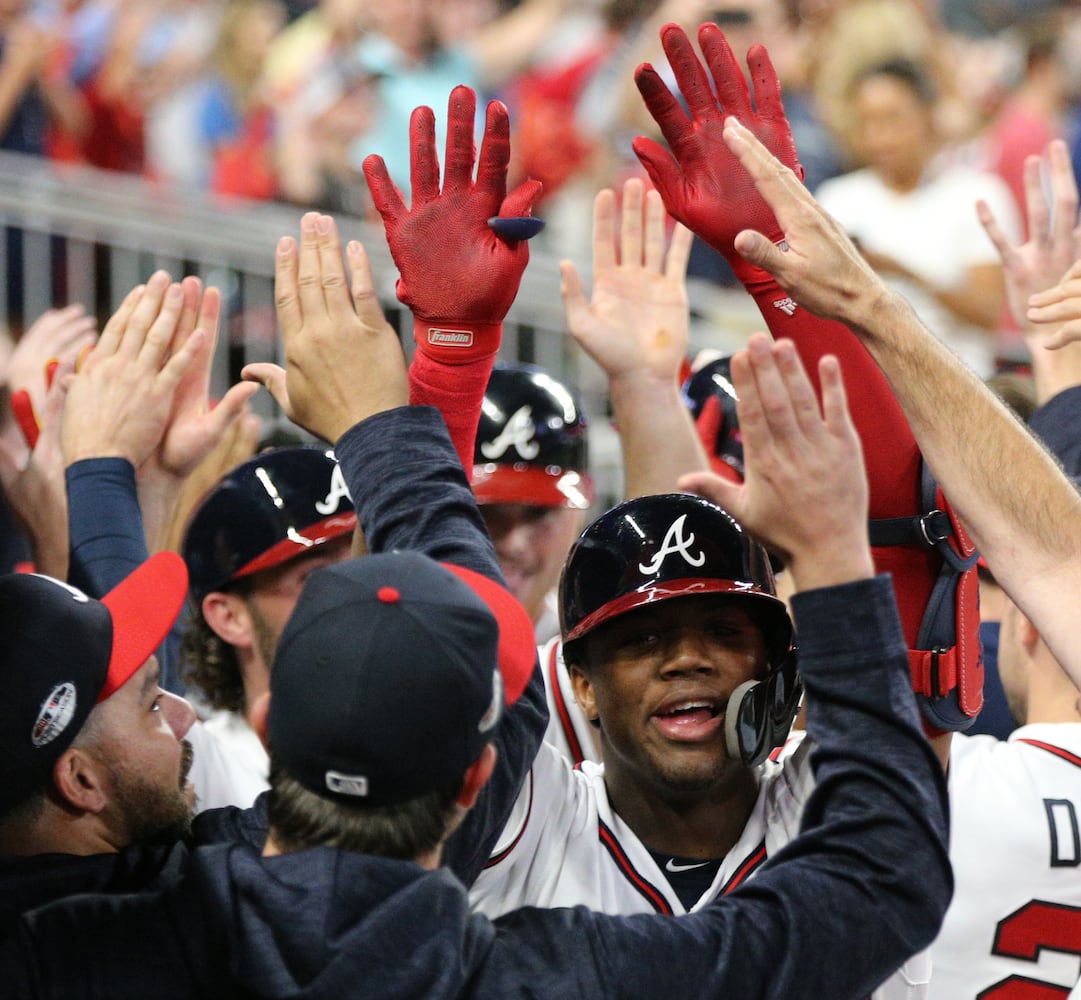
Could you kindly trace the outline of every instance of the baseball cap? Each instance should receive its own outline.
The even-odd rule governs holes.
[[[462,567],[439,563],[417,552],[395,552],[363,556],[318,569],[311,574],[281,638],[272,669],[268,735],[273,756],[303,786],[320,795],[360,805],[391,805],[453,786],[492,738],[504,707],[519,699],[535,668],[536,651],[532,622],[520,604],[498,583]]]
[[[136,673],[160,645],[179,614],[187,593],[188,576],[183,560],[173,552],[163,552],[151,557],[98,602],[71,585],[41,574],[14,574],[0,577],[0,673],[3,677],[4,697],[0,701],[0,809],[16,805],[46,783],[55,762],[80,732],[94,706],[110,697]]]
[[[222,478],[200,502],[187,527],[181,551],[189,568],[192,593],[198,599],[230,582],[283,563],[356,529],[357,518],[341,471],[332,452],[317,446],[297,446],[273,449],[242,463]]]

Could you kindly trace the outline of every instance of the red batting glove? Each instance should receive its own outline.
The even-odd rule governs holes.
[[[772,212],[721,137],[725,118],[731,114],[752,131],[767,148],[802,179],[803,173],[781,101],[779,81],[766,50],[760,45],[751,46],[747,61],[754,84],[754,107],[743,73],[721,29],[711,22],[699,27],[699,41],[716,87],[716,97],[708,76],[683,28],[670,23],[661,30],[662,43],[690,115],[649,64],[642,64],[635,73],[636,84],[651,115],[657,123],[671,151],[644,136],[634,139],[633,148],[663,199],[668,211],[726,257],[741,282],[753,294],[762,283],[776,287],[773,277],[743,259],[733,248],[734,237],[745,228],[759,231],[779,244],[785,238]]]
[[[422,106],[414,110],[410,123],[412,204],[408,210],[381,157],[367,156],[362,166],[376,207],[383,220],[391,252],[400,273],[397,289],[398,299],[414,313],[417,348],[445,363],[459,364],[497,353],[503,320],[514,300],[529,256],[526,240],[502,238],[488,222],[528,216],[541,190],[540,182],[527,180],[507,196],[506,182],[510,151],[509,124],[506,106],[496,101],[489,103],[476,180],[473,180],[476,96],[470,88],[458,85],[451,93],[448,106],[448,128],[443,188],[440,192],[433,110]]]

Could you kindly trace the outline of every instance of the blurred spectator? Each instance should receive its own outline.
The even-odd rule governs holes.
[[[936,90],[924,66],[899,60],[872,67],[857,79],[851,91],[855,148],[865,167],[824,183],[816,194],[822,206],[839,220],[875,269],[908,298],[929,328],[983,377],[993,373],[997,348],[997,326],[1005,304],[1001,264],[995,249],[978,221],[974,204],[979,197],[987,201],[1011,234],[1019,230],[1018,213],[1003,182],[993,175],[935,158],[943,144],[936,117]]]
[[[1063,136],[1063,118],[1067,103],[1067,75],[1060,45],[1058,20],[1053,17],[1022,29],[1023,45],[1020,77],[997,113],[987,132],[987,166],[1007,182],[1020,214],[1025,208],[1023,165],[1027,156],[1041,154],[1051,140]]]
[[[0,148],[42,156],[46,151],[46,140],[51,115],[62,116],[70,112],[71,90],[47,71],[49,58],[53,50],[58,26],[57,20],[35,10],[28,0],[1,0],[0,5]]]
[[[308,4],[309,9],[290,23],[275,39],[267,55],[265,66],[265,81],[275,106],[281,108],[283,103],[292,100],[304,88],[311,77],[330,61],[350,53],[361,37],[365,24],[365,12],[369,4],[368,0],[320,0]]]
[[[229,0],[224,12],[213,60],[213,73],[207,81],[199,106],[199,137],[206,150],[208,163],[208,186],[216,192],[266,199],[274,197],[278,189],[273,153],[273,111],[261,78],[266,57],[275,36],[285,23],[285,9],[279,0]]]
[[[358,166],[365,156],[374,153],[383,156],[392,179],[404,190],[409,186],[409,137],[407,124],[414,106],[442,107],[454,86],[464,83],[482,94],[494,92],[527,67],[569,9],[571,0],[525,0],[501,15],[492,0],[443,0],[438,5],[421,0],[378,0],[367,9],[368,31],[357,47],[358,58],[368,72],[379,77],[377,89],[378,111],[374,124],[354,146],[354,162]],[[443,143],[445,122],[437,115],[437,146]]]
[[[364,177],[353,164],[352,146],[374,121],[376,78],[364,70],[354,58],[342,56],[323,65],[277,118],[275,144],[276,166],[280,198],[329,212],[366,216],[371,208]]]

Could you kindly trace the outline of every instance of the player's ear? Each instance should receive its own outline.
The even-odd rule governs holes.
[[[244,600],[238,594],[222,592],[211,592],[204,597],[201,606],[204,619],[211,630],[229,645],[240,647],[251,647],[254,642],[254,631],[250,613]]]
[[[579,665],[568,665],[568,673],[570,678],[575,699],[588,721],[595,726],[599,726],[599,715],[596,708],[594,688],[587,673],[582,670]]]
[[[494,770],[498,755],[494,744],[488,742],[485,746],[477,760],[467,770],[463,778],[462,789],[455,803],[464,809],[469,810],[474,805],[479,794],[490,778]]]
[[[107,770],[93,753],[83,746],[73,746],[64,751],[53,766],[53,782],[57,793],[68,807],[85,813],[100,814],[109,803],[109,792],[107,782]]]

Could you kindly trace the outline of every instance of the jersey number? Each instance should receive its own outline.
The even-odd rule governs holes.
[[[1035,962],[1043,949],[1064,953],[1081,955],[1081,908],[1040,901],[1031,901],[1000,921],[997,928],[993,954]],[[1071,987],[1055,986],[1013,974],[978,994],[977,1000],[1067,1000]]]

